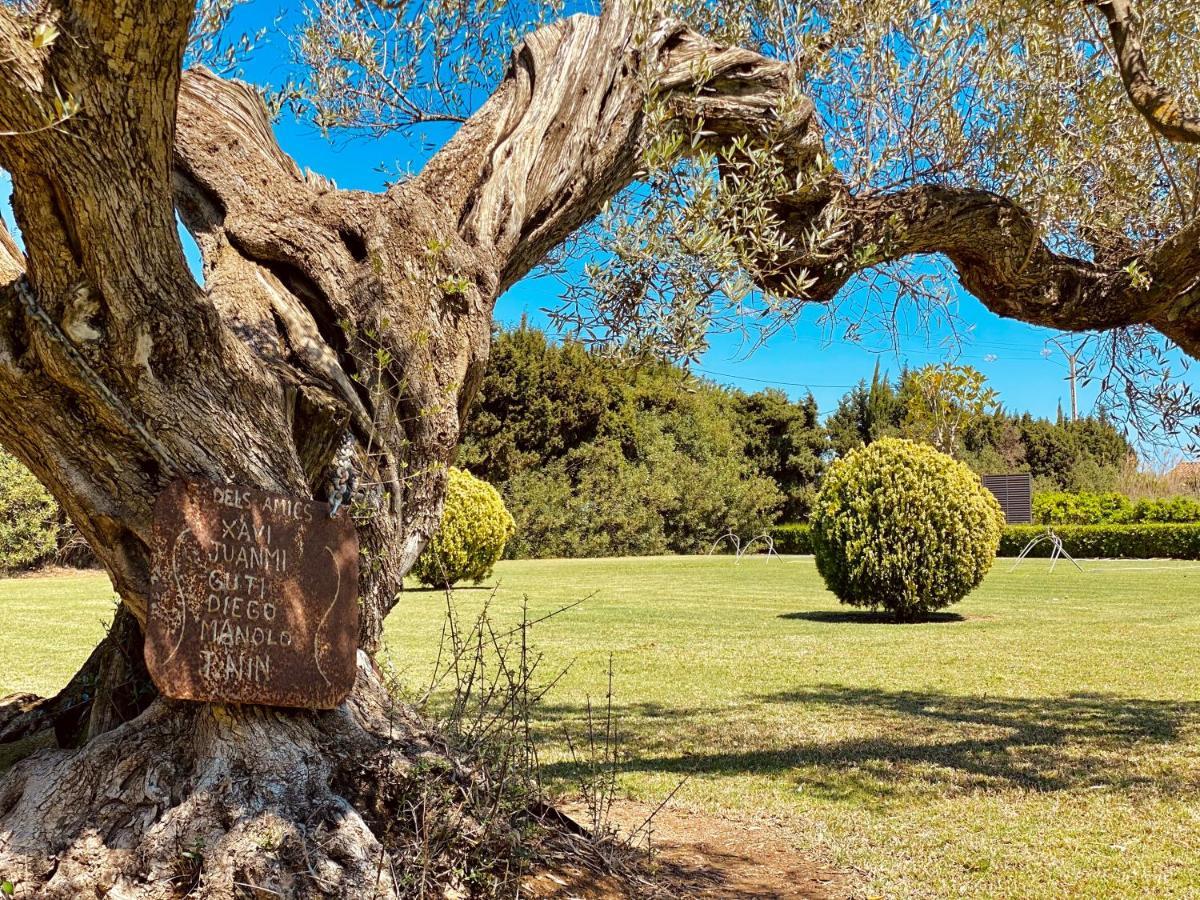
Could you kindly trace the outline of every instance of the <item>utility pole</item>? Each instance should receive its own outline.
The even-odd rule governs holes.
[[[1077,385],[1077,372],[1076,365],[1079,351],[1067,354],[1069,371],[1068,378],[1070,386],[1070,397],[1071,421],[1076,422],[1078,418]]]
[[[1068,377],[1070,392],[1070,408],[1071,412],[1070,421],[1074,422],[1078,420],[1077,381],[1078,361],[1084,349],[1090,341],[1090,336],[1086,336],[1077,346],[1071,348],[1060,339],[1050,339],[1048,343],[1053,343],[1066,356],[1068,367]]]

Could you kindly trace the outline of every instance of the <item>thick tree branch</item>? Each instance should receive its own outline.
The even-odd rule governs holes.
[[[25,260],[24,255],[4,223],[0,220],[0,284],[8,284],[24,273],[25,269]]]
[[[1173,338],[1189,354],[1200,357],[1200,310],[1195,293],[1200,276],[1200,219],[1156,247],[1117,266],[1104,266],[1055,253],[1048,247],[1028,214],[1011,200],[985,191],[926,185],[883,196],[853,197],[842,195],[830,202],[841,204],[847,231],[832,260],[815,263],[798,257],[791,265],[817,277],[810,299],[822,302],[830,301],[857,270],[917,254],[944,254],[954,264],[963,286],[997,314],[1043,326],[1073,331],[1110,329],[1135,324],[1149,324]],[[806,206],[785,217],[796,232],[811,225],[812,209]],[[855,249],[877,247],[873,257],[857,256]]]
[[[156,337],[154,350],[168,361],[194,354],[195,348],[181,345],[167,324],[214,326],[188,273],[176,233],[170,194],[170,172],[179,71],[193,4],[185,1],[113,3],[102,0],[67,3],[63,0],[36,18],[20,19],[8,13],[0,30],[7,59],[0,97],[0,122],[15,133],[0,140],[0,164],[13,175],[15,211],[29,260],[28,275],[41,304],[57,319],[85,294],[90,319],[104,322],[97,339],[107,357],[124,361],[136,357],[139,343]]]
[[[796,167],[807,164],[821,147],[813,106],[807,99],[790,97],[787,65],[738,48],[723,47],[669,19],[646,25],[622,2],[608,3],[601,17],[578,15],[535,32],[515,51],[510,73],[485,105],[430,162],[416,180],[418,186],[453,215],[464,240],[494,258],[501,292],[519,279],[633,179],[641,161],[649,96],[667,105],[674,116],[703,131],[702,145],[714,147],[746,135],[770,140],[787,162]]]
[[[1120,74],[1132,104],[1156,132],[1170,140],[1189,143],[1200,143],[1200,118],[1188,111],[1172,92],[1158,84],[1150,74],[1141,42],[1131,0],[1088,0],[1089,5],[1096,5],[1105,17],[1113,42]]]
[[[767,141],[787,173],[813,189],[780,199],[777,211],[798,245],[833,207],[845,231],[836,247],[823,249],[819,257],[764,262],[761,287],[787,292],[790,275],[817,279],[802,301],[828,302],[858,270],[914,254],[944,253],[954,264],[965,287],[998,314],[1053,328],[1091,331],[1147,322],[1170,336],[1188,352],[1200,356],[1200,309],[1194,305],[1200,267],[1199,222],[1154,249],[1115,267],[1053,253],[1026,212],[1006,198],[981,190],[922,186],[891,195],[854,197],[834,181],[804,177],[822,143],[811,102],[794,94],[786,65],[744,50],[721,47],[669,20],[640,28],[620,4],[613,4],[599,17],[577,16],[533,34],[516,52],[510,73],[494,95],[415,181],[453,216],[464,239],[494,260],[501,290],[516,280],[635,176],[645,135],[647,101],[661,103],[709,149],[722,153],[738,140]]]

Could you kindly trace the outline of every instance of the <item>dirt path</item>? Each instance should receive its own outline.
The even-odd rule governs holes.
[[[665,809],[655,815],[652,835],[655,852],[652,868],[654,887],[635,891],[590,873],[575,871],[544,872],[530,880],[531,897],[559,900],[614,900],[637,897],[690,898],[709,900],[842,900],[856,896],[853,876],[799,855],[782,826],[769,820],[719,818],[698,813]],[[638,827],[654,809],[652,805],[623,800],[613,807],[612,822],[625,833]]]

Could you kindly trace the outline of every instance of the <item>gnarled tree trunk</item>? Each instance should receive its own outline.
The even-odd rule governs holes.
[[[635,47],[633,22],[623,10],[569,19],[530,37],[495,95],[419,176],[380,194],[346,191],[297,167],[277,146],[256,92],[203,71],[180,74],[190,3],[54,3],[44,19],[61,33],[50,47],[33,47],[34,22],[0,11],[7,70],[0,92],[0,164],[12,174],[24,254],[7,237],[0,246],[0,388],[9,400],[0,411],[0,439],[52,490],[103,561],[122,602],[112,634],[58,698],[10,703],[0,715],[0,740],[17,740],[54,725],[59,749],[38,751],[0,778],[0,873],[26,895],[74,897],[91,890],[117,897],[166,897],[201,881],[211,892],[252,885],[286,895],[391,896],[398,882],[384,864],[389,817],[399,815],[414,788],[406,773],[422,755],[439,752],[413,716],[390,705],[372,660],[401,581],[433,530],[462,415],[484,371],[494,300],[630,180],[636,168],[645,71],[660,71],[685,88],[697,54],[711,49],[736,99],[726,110],[714,96],[711,119],[735,129],[770,108],[783,85],[780,66],[750,54],[716,48],[672,25]],[[202,705],[155,697],[141,661],[141,631],[148,609],[152,504],[171,479],[184,475],[322,499],[336,453],[348,441],[364,493],[354,511],[362,549],[358,681],[344,706],[326,713]],[[203,253],[203,287],[190,276],[175,229],[176,210]],[[81,98],[81,112],[47,129],[56,91]],[[814,148],[806,119],[795,129],[798,147]]]
[[[786,66],[743,50],[720,47],[670,21],[639,22],[618,2],[599,16],[575,16],[535,33],[517,50],[504,83],[418,176],[379,194],[345,191],[297,167],[277,146],[256,93],[203,71],[180,73],[192,4],[181,0],[53,0],[33,18],[0,8],[0,166],[11,173],[24,251],[0,231],[0,440],[49,487],[104,563],[122,602],[111,635],[59,697],[0,705],[0,745],[55,730],[56,742],[0,774],[0,875],[25,896],[167,897],[201,883],[213,897],[261,886],[264,895],[392,897],[390,821],[422,804],[423,758],[445,754],[412,715],[391,705],[372,660],[404,576],[433,530],[460,422],[486,364],[493,302],[636,175],[647,87],[717,147],[744,135],[767,137],[793,173],[810,165],[822,146],[812,104],[790,96]],[[355,512],[362,551],[358,681],[342,708],[321,713],[174,702],[155,696],[140,659],[150,586],[149,552],[154,498],[178,475],[322,499],[335,453],[348,442],[365,493]],[[1200,345],[1198,224],[1141,259],[1153,287],[1135,289],[1126,270],[1060,257],[1044,246],[1023,210],[987,192],[934,187],[863,198],[827,183],[821,190],[780,199],[778,214],[799,235],[836,203],[849,223],[841,252],[771,264],[772,273],[803,268],[816,278],[811,300],[829,299],[854,272],[854,245],[869,242],[896,256],[934,251],[949,254],[967,287],[1002,314],[1072,329],[1149,321],[1195,353]],[[203,287],[189,273],[176,231],[176,210],[202,250]],[[37,25],[54,25],[56,41],[32,40]],[[443,777],[461,786],[471,779],[451,763]],[[80,99],[80,111],[63,119],[62,97]]]

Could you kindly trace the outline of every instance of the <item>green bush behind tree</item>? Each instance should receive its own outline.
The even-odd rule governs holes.
[[[1200,523],[1200,500],[1191,497],[1145,498],[1134,501],[1118,492],[1039,492],[1033,496],[1033,514],[1036,523],[1051,525],[1069,524],[1076,525],[1125,524],[1136,523]]]
[[[0,449],[0,571],[9,572],[27,569],[49,560],[57,550],[60,526],[60,515],[57,503],[31,472],[14,457]]]
[[[762,531],[779,518],[806,518],[826,447],[814,400],[791,402],[778,390],[748,394],[701,381],[680,367],[652,359],[616,362],[573,341],[553,342],[537,329],[524,326],[497,333],[487,372],[464,433],[458,464],[500,488],[518,526],[508,555],[523,557],[624,555],[703,551],[728,527],[741,534]]]
[[[1200,523],[1142,523],[1126,525],[1077,525],[1055,526],[1055,533],[1062,537],[1066,551],[1077,558],[1178,559],[1200,559]],[[792,523],[776,526],[771,531],[776,552],[783,554],[813,554],[812,527],[807,524]],[[998,556],[1017,557],[1034,537],[1044,534],[1044,525],[1006,525],[1002,533]],[[1032,550],[1031,556],[1048,557],[1053,549],[1048,542],[1043,542]]]
[[[1103,414],[1071,421],[1059,413],[1054,421],[1009,412],[998,404],[988,414],[978,410],[963,420],[954,455],[980,474],[1030,472],[1038,491],[1113,491],[1135,452],[1123,433]],[[913,419],[913,410],[923,407],[922,386],[927,386],[930,375],[944,373],[948,366],[931,366],[921,370],[903,369],[893,382],[877,366],[873,375],[845,394],[825,422],[830,447],[838,458],[881,437],[923,437],[931,430],[928,422]],[[979,378],[983,376],[967,367],[948,367]]]
[[[1149,523],[1102,525],[1072,525],[1056,526],[1053,531],[1062,539],[1065,550],[1077,559],[1200,559],[1200,523]],[[1044,533],[1044,527],[1035,525],[1005,527],[999,553],[1003,556],[1017,556],[1036,535]],[[1029,555],[1044,557],[1049,556],[1053,547],[1044,540]]]
[[[451,467],[441,521],[438,530],[412,568],[410,575],[428,586],[449,588],[458,583],[468,581],[478,584],[490,575],[495,564],[502,557],[507,541],[513,536],[514,522],[497,489],[460,469]]]

